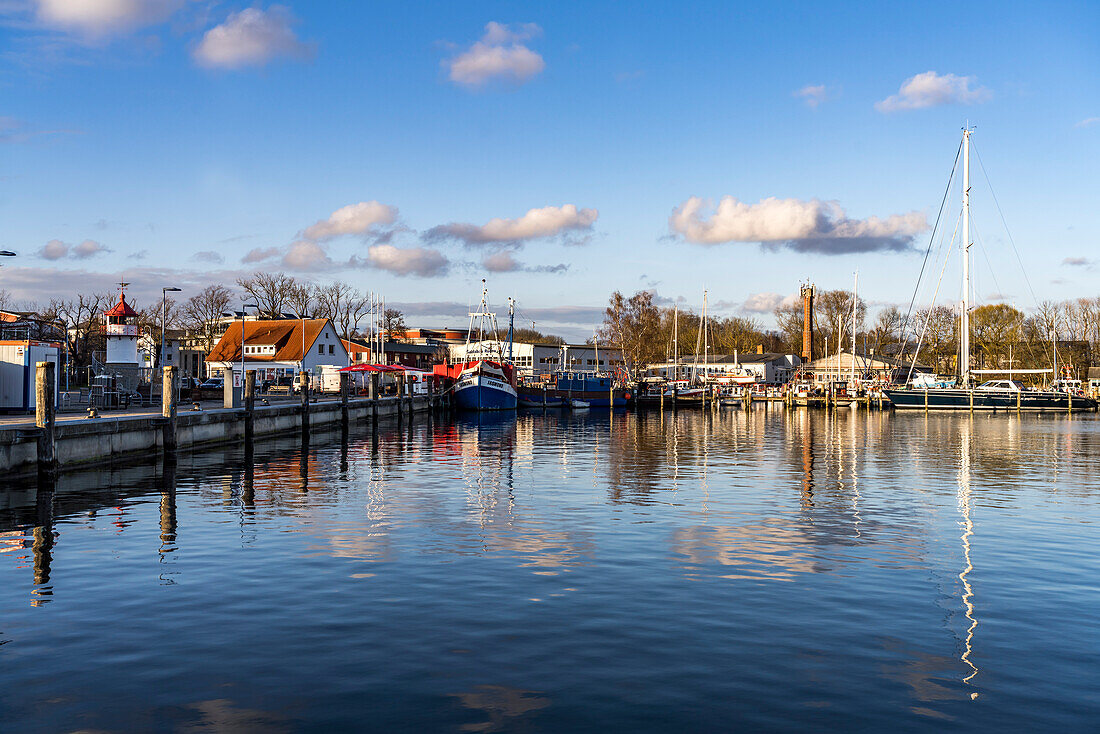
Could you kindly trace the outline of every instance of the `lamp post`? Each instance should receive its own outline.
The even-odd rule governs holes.
[[[166,292],[180,292],[182,289],[175,287],[162,287],[162,324],[159,363],[162,368],[164,365],[166,355],[165,350],[166,312]]]

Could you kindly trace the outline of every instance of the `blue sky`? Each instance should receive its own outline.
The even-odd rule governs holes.
[[[0,271],[0,287],[20,299],[69,295],[75,289],[103,289],[125,272],[141,298],[174,284],[189,291],[257,269],[285,270],[320,282],[337,277],[403,305],[417,324],[455,323],[486,277],[495,302],[515,294],[523,314],[541,327],[578,337],[588,333],[612,290],[650,289],[697,307],[705,286],[716,309],[771,320],[767,311],[809,277],[823,288],[849,287],[858,268],[861,294],[875,303],[907,303],[964,124],[968,121],[1037,298],[1096,296],[1094,262],[1100,262],[1100,209],[1095,175],[1100,159],[1100,7],[1094,3],[846,4],[406,3],[291,2],[250,4],[189,0],[0,0],[0,247],[20,253]],[[1005,299],[1026,310],[1035,304],[975,160],[974,191],[976,295],[978,302]],[[956,271],[949,262],[941,301],[959,298]]]

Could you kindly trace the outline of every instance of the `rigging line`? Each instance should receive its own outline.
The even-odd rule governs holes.
[[[1000,217],[1027,285],[1035,306],[1038,307],[1038,301],[1029,279],[1026,268],[1024,266],[1002,210],[982,161],[980,154],[975,146],[974,148],[976,157]]]
[[[959,221],[962,215],[961,210],[959,217],[956,221],[955,229],[952,236],[951,245],[948,250],[941,271],[926,318],[924,320],[920,337],[915,348],[914,355],[906,381],[907,383],[912,380],[912,376],[919,355],[919,351],[923,343],[931,317],[932,313],[942,280],[947,267],[959,227]],[[902,353],[902,359],[904,356],[904,349]]]
[[[991,277],[993,280],[998,293],[1003,296],[1004,294],[997,279],[988,256],[988,250],[978,234],[976,227],[972,220],[971,225],[975,240],[977,242],[989,269]]]
[[[939,225],[954,178],[957,168],[962,149],[962,142],[960,142],[947,184],[930,238],[929,242],[918,278],[914,288],[914,292],[907,312],[906,319],[903,325],[903,330],[906,328],[916,299],[919,286],[924,274]]]

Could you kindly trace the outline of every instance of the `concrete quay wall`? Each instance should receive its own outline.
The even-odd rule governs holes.
[[[55,429],[55,450],[58,467],[63,468],[109,463],[127,455],[161,451],[167,418],[145,415],[59,421]],[[176,440],[179,449],[244,441],[246,412],[243,408],[180,412],[176,419]],[[39,427],[29,426],[0,429],[0,490],[6,478],[33,473],[37,468]],[[253,415],[254,437],[283,436],[300,433],[302,424],[302,405],[288,403],[268,406],[256,405]],[[368,421],[374,417],[397,416],[401,407],[408,413],[410,399],[406,398],[400,407],[396,397],[376,399],[349,399],[348,404],[348,423]],[[309,405],[310,428],[338,424],[342,421],[342,407],[339,401],[327,401]],[[413,412],[424,412],[430,410],[429,397],[419,396],[411,399]]]

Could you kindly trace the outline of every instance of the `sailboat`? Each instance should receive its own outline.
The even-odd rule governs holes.
[[[497,336],[496,315],[488,310],[487,293],[483,279],[483,288],[481,300],[478,310],[470,313],[470,323],[466,344],[466,361],[448,367],[456,381],[454,388],[454,400],[458,408],[466,410],[511,410],[517,407],[514,366],[503,356]],[[471,342],[476,332],[477,346],[472,348]],[[509,333],[509,358],[511,350],[511,327]],[[514,306],[510,298],[510,315]],[[487,346],[486,338],[491,340]]]
[[[970,230],[970,143],[971,127],[963,129],[962,152],[963,175],[962,240],[962,302],[960,332],[959,378],[956,387],[924,385],[920,387],[911,384],[904,388],[888,388],[883,391],[896,409],[974,410],[1057,411],[1072,412],[1097,409],[1097,401],[1088,397],[1058,390],[1030,390],[1017,380],[989,380],[975,387],[971,385],[970,350],[970,248],[972,244]]]

